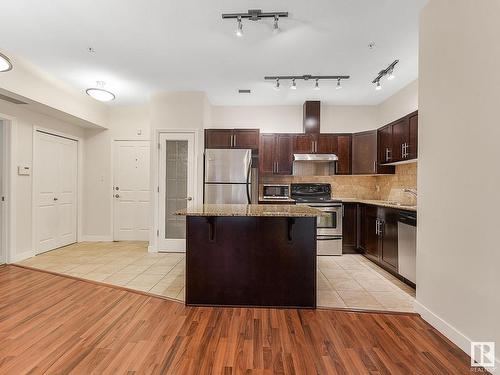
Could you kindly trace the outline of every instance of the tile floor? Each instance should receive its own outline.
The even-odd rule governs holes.
[[[147,253],[147,242],[111,242],[89,243],[84,242],[57,249],[20,262],[19,264],[59,273],[147,292],[184,301],[184,282],[185,258],[183,253]],[[349,308],[392,311],[413,312],[414,290],[361,255],[344,255],[340,257],[328,256],[318,257],[318,305],[324,307]]]

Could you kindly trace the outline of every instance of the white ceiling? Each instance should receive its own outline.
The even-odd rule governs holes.
[[[16,0],[3,3],[0,15],[0,49],[21,56],[51,74],[82,90],[95,85],[95,81],[101,80],[107,83],[106,88],[118,95],[114,104],[123,105],[143,103],[157,90],[200,90],[206,92],[214,105],[299,104],[308,99],[318,99],[330,104],[349,105],[367,105],[379,103],[415,79],[418,73],[418,15],[426,0],[239,0],[104,0]],[[323,84],[320,91],[312,90],[313,82],[298,81],[298,91],[286,89],[287,82],[282,82],[282,91],[273,90],[272,83],[263,81],[264,75],[287,75],[291,74],[352,75],[341,90],[334,90],[335,82]],[[272,20],[244,21],[244,36],[238,39],[234,33],[236,21],[220,19],[223,12],[245,12],[249,9],[261,9],[265,11],[289,11],[289,18],[280,20],[281,32],[276,35],[272,34]],[[378,72],[396,59],[400,59],[394,81],[383,80],[383,90],[375,91],[372,82]],[[252,95],[237,94],[239,88],[252,90]],[[373,40],[377,46],[371,51],[367,46]],[[90,45],[96,52],[92,55],[86,50]]]

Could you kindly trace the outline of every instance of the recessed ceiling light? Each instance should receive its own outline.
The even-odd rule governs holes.
[[[9,58],[1,53],[0,54],[0,72],[5,72],[9,71],[13,69],[13,66]]]
[[[96,81],[97,87],[87,89],[86,92],[88,95],[97,100],[103,102],[109,102],[115,99],[115,95],[111,92],[103,89],[104,85],[106,84],[102,81]]]

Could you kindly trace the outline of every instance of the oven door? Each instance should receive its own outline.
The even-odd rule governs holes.
[[[325,215],[319,216],[317,220],[317,235],[333,235],[342,236],[342,205],[341,205],[321,206],[316,206],[312,205],[310,206],[319,209],[325,213]]]

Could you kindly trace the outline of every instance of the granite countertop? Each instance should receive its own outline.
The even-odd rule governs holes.
[[[184,216],[231,216],[254,217],[315,217],[324,215],[324,213],[317,209],[306,206],[287,205],[283,204],[277,205],[265,204],[261,205],[251,204],[206,204],[202,205],[198,205],[192,208],[180,210],[174,213],[175,215]]]
[[[416,212],[417,210],[417,206],[402,205],[392,201],[378,200],[361,199],[355,198],[347,198],[335,197],[332,199],[345,203],[357,203],[373,205],[384,207],[392,208],[402,210]],[[269,199],[265,199],[260,196],[258,201],[267,203],[268,202],[279,201],[277,200]],[[281,201],[285,201],[290,203],[294,203],[296,201],[290,198],[286,200],[278,200]]]
[[[417,210],[417,206],[411,206],[399,204],[395,202],[391,201],[379,200],[372,200],[352,198],[334,198],[345,203],[357,203],[366,204],[396,209],[401,210],[416,212]]]

